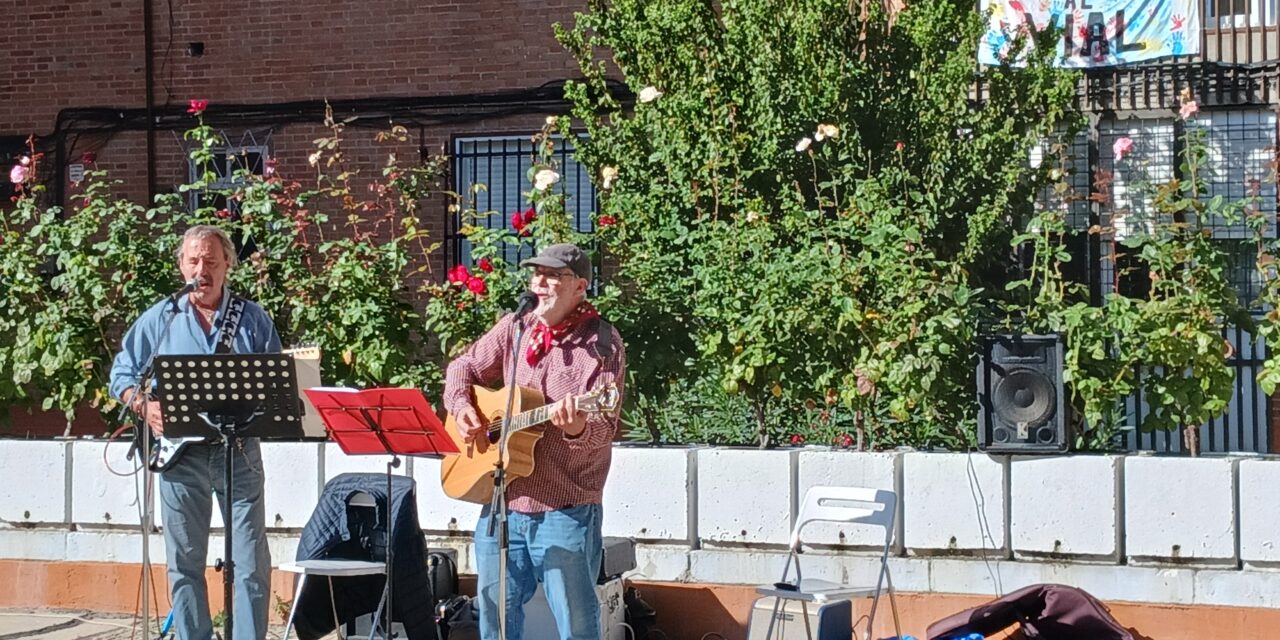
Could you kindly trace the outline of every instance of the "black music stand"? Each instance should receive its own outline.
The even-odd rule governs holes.
[[[233,453],[238,440],[245,437],[294,438],[303,435],[293,357],[286,354],[214,354],[210,355],[161,355],[155,359],[155,394],[160,404],[166,437],[220,437],[224,446],[225,499],[222,504],[224,531],[224,557],[221,568],[224,574],[225,638],[233,638],[234,600],[234,577],[232,509],[233,497]]]
[[[400,455],[438,458],[446,454],[460,453],[439,419],[420,390],[408,388],[378,388],[359,390],[347,388],[319,387],[304,390],[324,422],[330,435],[347,455],[392,455],[386,466],[387,488],[386,568],[384,588],[369,636],[373,637],[381,624],[384,639],[391,640],[394,539],[394,519],[390,513],[392,501],[392,469],[400,466]]]

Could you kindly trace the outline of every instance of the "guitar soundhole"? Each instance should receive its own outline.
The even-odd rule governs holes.
[[[496,432],[489,432],[487,435],[487,439],[490,444],[497,444],[500,438],[500,433]]]

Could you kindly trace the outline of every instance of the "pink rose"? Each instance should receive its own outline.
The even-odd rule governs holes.
[[[486,285],[484,280],[479,277],[472,276],[467,282],[467,288],[473,293],[477,295],[484,295],[486,292]]]
[[[9,177],[12,184],[19,185],[25,183],[29,176],[29,171],[27,167],[20,164],[17,164],[10,170]]]
[[[1182,104],[1179,113],[1181,119],[1186,120],[1198,113],[1198,104],[1193,100],[1188,100]]]
[[[1134,145],[1133,141],[1128,137],[1122,137],[1113,142],[1113,150],[1114,160],[1117,162],[1121,161],[1126,156],[1132,152]]]
[[[204,99],[190,99],[189,104],[188,113],[194,115],[199,115],[206,110],[209,104],[209,101]]]
[[[617,217],[610,215],[603,215],[598,217],[597,224],[601,227],[606,227],[611,226],[617,223]]]

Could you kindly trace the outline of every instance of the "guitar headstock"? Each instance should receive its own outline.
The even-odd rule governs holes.
[[[616,383],[610,383],[577,397],[576,402],[578,410],[590,413],[615,413],[620,405],[621,396]]]

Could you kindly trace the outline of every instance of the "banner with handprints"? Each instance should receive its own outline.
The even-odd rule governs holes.
[[[1021,36],[1055,27],[1061,30],[1061,37],[1057,39],[1057,65],[1072,68],[1104,67],[1145,61],[1168,56],[1199,54],[1200,34],[1200,17],[1193,0],[981,0],[981,8],[989,18],[988,27],[979,46],[979,62],[990,65],[1021,64],[1026,50],[1010,60],[1019,47],[1030,48],[1031,40]]]

